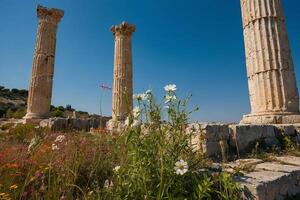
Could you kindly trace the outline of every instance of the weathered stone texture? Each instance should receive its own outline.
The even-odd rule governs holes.
[[[189,124],[187,128],[187,132],[192,135],[192,140],[191,142],[195,149],[210,156],[220,156],[221,152],[222,152],[222,148],[227,148],[228,141],[229,137],[229,129],[228,125],[224,124],[208,124],[192,123],[194,124]]]
[[[113,26],[111,29],[114,35],[115,46],[114,55],[114,74],[113,78],[112,111],[112,120],[124,120],[129,112],[132,108],[132,74],[132,52],[131,37],[133,32],[135,32],[135,26],[124,22],[117,26]]]
[[[192,134],[191,144],[193,145],[194,149],[203,153],[211,157],[219,158],[223,157],[224,149],[227,156],[235,156],[239,153],[250,153],[253,149],[257,143],[261,146],[268,148],[272,148],[274,146],[280,147],[282,145],[279,139],[283,136],[287,136],[290,140],[300,144],[300,125],[281,124],[265,125],[237,124],[197,123],[193,123],[188,125],[186,130],[188,134]]]
[[[37,33],[36,40],[34,57],[32,69],[32,74],[29,92],[27,108],[27,113],[25,117],[26,120],[35,119],[40,119],[47,118],[50,110],[51,101],[52,93],[52,85],[54,70],[54,64],[56,41],[56,37],[57,25],[61,18],[63,17],[64,13],[62,10],[56,9],[49,9],[38,5],[37,10],[37,15],[39,20]]]
[[[300,193],[300,162],[299,158],[287,156],[288,157],[274,157],[274,162],[258,162],[257,164],[253,163],[253,171],[247,172],[242,176],[236,177],[236,179],[241,185],[244,190],[245,195],[244,199],[269,200],[281,200],[286,199],[287,196],[295,195]]]
[[[292,123],[300,122],[299,107],[299,98],[294,69],[287,33],[283,11],[280,0],[241,0],[244,36],[246,59],[248,81],[251,109],[251,114],[245,116],[241,122],[245,124]]]
[[[101,124],[100,120],[98,119],[88,118],[90,119],[71,118],[48,118],[50,119],[45,119],[41,121],[40,121],[39,125],[42,127],[47,127],[54,131],[67,130],[75,130],[86,131],[90,131],[91,128],[99,128]],[[106,123],[106,121],[101,122],[104,123]]]
[[[230,125],[230,130],[231,138],[230,143],[233,147],[237,147],[237,150],[242,152],[248,149],[250,145],[261,139],[270,138],[275,138],[275,130],[274,126],[270,125]]]

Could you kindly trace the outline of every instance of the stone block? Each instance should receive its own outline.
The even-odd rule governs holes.
[[[258,140],[266,138],[271,138],[276,136],[274,126],[270,125],[230,125],[230,136],[231,136],[230,140],[230,144],[234,147],[238,146],[239,151],[243,151],[245,150],[252,144]]]
[[[187,128],[187,132],[196,134],[203,134],[204,138],[206,138],[208,142],[209,141],[214,141],[216,142],[221,140],[225,140],[229,139],[229,128],[227,124],[217,124],[211,123],[213,124],[203,123],[204,124],[196,123],[191,123],[193,124],[189,124]]]
[[[65,130],[67,129],[72,130],[89,131],[91,127],[92,128],[98,128],[100,125],[100,121],[96,119],[90,119],[70,118],[51,118],[49,119],[43,120],[40,122],[40,126],[43,127],[47,127],[54,131]]]
[[[251,172],[246,173],[244,176],[236,177],[236,179],[241,185],[244,190],[244,195],[248,197],[250,196],[254,199],[262,200],[266,200],[285,199],[286,195],[295,195],[300,193],[300,188],[299,184],[300,178],[300,165],[293,165],[292,163],[300,164],[299,158],[295,157],[278,157],[274,160],[288,160],[288,162],[291,162],[291,165],[287,164],[283,164],[278,162],[271,162],[259,163],[255,166],[255,170]]]
[[[296,135],[297,131],[296,132],[296,127],[294,125],[284,124],[280,124],[282,125],[276,124],[278,125],[274,125],[276,133],[276,135],[281,134],[279,133],[284,133],[285,135],[294,136]]]
[[[225,152],[228,149],[229,131],[228,125],[224,124],[212,124],[202,123],[204,124],[198,123],[192,123],[194,124],[189,124],[187,128],[187,133],[191,134],[193,135],[191,144],[194,146],[195,150],[199,151],[206,154],[207,155],[213,157],[221,157],[221,145]]]

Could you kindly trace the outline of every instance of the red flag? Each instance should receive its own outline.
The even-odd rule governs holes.
[[[106,90],[111,90],[112,88],[105,84],[101,84],[100,87],[101,89]]]

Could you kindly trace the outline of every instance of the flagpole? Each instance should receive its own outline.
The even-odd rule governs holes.
[[[102,120],[103,118],[102,113],[103,115],[102,110],[102,103],[103,91],[106,90],[111,90],[112,88],[107,85],[103,84],[101,84],[100,87],[101,88],[100,93],[100,126],[102,129],[102,124],[103,120]]]
[[[102,93],[103,95],[102,90],[100,90],[100,128],[104,127],[102,125]]]

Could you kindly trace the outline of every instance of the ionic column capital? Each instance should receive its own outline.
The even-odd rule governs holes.
[[[51,8],[47,8],[40,5],[38,5],[37,8],[37,15],[39,19],[39,21],[51,23],[56,25],[61,19],[64,15],[64,11],[59,9]]]
[[[111,27],[111,31],[112,31],[115,37],[123,35],[121,36],[131,36],[133,32],[135,32],[136,29],[134,25],[130,24],[126,23],[128,22],[123,22],[119,25],[116,25]]]

